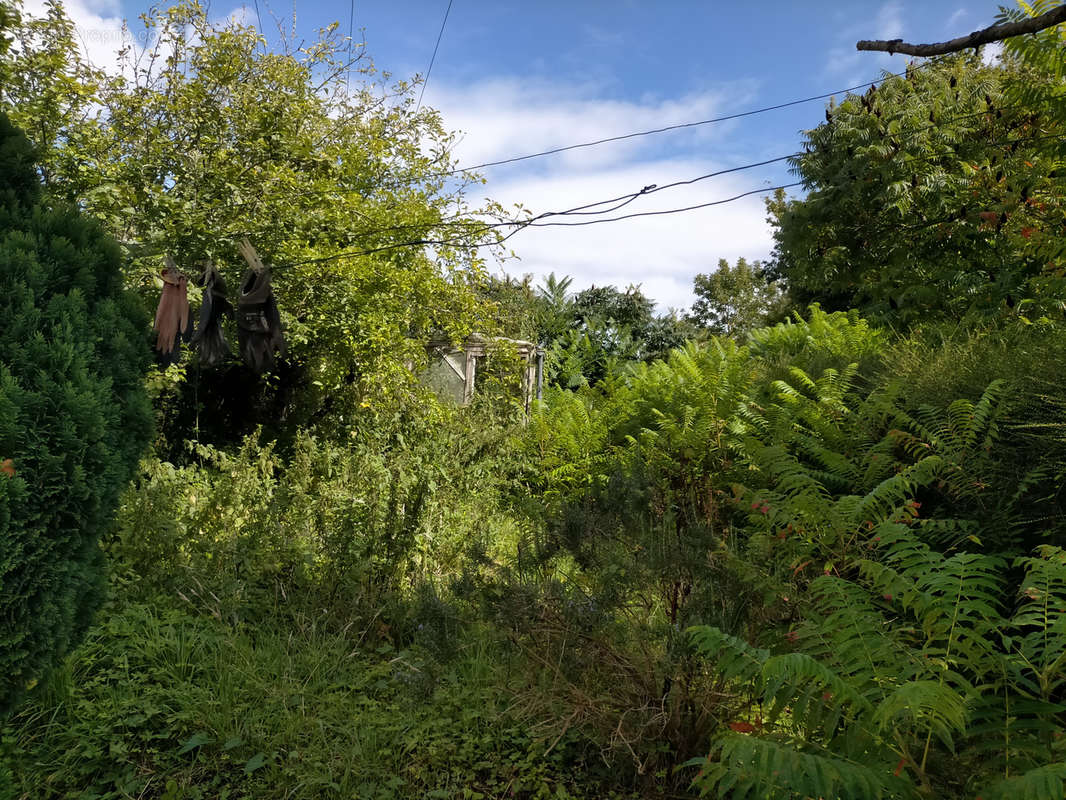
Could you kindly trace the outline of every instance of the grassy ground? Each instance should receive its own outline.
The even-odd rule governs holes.
[[[0,749],[0,799],[54,798],[375,798],[598,798],[636,796],[608,786],[609,777],[597,749],[569,734],[556,741],[541,740],[509,712],[507,658],[486,639],[472,639],[445,668],[433,661],[351,629],[328,632],[311,620],[269,620],[238,628],[164,601],[110,606],[100,615],[98,625],[51,682],[3,728]]]

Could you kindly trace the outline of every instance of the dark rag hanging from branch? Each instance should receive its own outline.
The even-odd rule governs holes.
[[[231,353],[222,328],[222,316],[233,317],[233,306],[225,295],[227,286],[212,263],[208,261],[205,267],[203,282],[203,294],[198,325],[190,344],[198,348],[201,363],[206,366],[216,366],[228,358]]]
[[[157,332],[156,348],[162,355],[163,364],[175,363],[180,349],[180,339],[183,334],[188,337],[191,323],[187,293],[187,278],[177,268],[168,255],[166,261],[167,266],[162,270],[163,289],[155,317],[154,328]]]
[[[280,315],[272,292],[269,269],[265,266],[248,240],[244,238],[238,247],[250,267],[242,282],[237,307],[238,342],[241,355],[246,364],[259,375],[270,370],[275,366],[275,353],[279,352],[284,355],[285,343],[282,333]]]

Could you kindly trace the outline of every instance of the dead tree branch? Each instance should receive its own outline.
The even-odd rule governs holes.
[[[1043,14],[1022,21],[998,24],[946,42],[930,44],[908,44],[899,39],[891,40],[859,40],[856,46],[858,51],[878,51],[924,57],[934,56],[961,51],[967,49],[1021,35],[1035,33],[1066,21],[1066,3]]]

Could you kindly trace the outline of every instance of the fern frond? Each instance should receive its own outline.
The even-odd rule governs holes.
[[[931,730],[949,750],[954,750],[954,736],[964,732],[966,727],[966,703],[964,698],[951,688],[937,681],[927,680],[912,680],[899,685],[885,698],[872,717],[873,724],[883,733],[890,733],[904,726],[912,729]]]
[[[1011,620],[1011,625],[1018,633],[1017,648],[1034,680],[1039,684],[1041,696],[1046,698],[1056,695],[1066,684],[1066,551],[1046,544],[1038,549],[1035,556],[1016,559],[1015,566],[1025,568],[1025,576],[1019,591],[1021,603]]]
[[[870,702],[850,684],[821,662],[804,653],[791,653],[769,657],[763,664],[761,679],[762,702],[770,708],[770,720],[775,721],[787,708],[794,723],[809,733],[821,733],[828,739],[842,722],[849,721],[872,710]]]
[[[986,800],[1060,800],[1066,796],[1066,760],[1035,768],[1021,775],[1004,780],[982,791],[979,795]]]
[[[694,626],[688,631],[694,645],[701,654],[715,663],[723,678],[753,681],[761,676],[763,665],[769,657],[770,651],[752,646],[740,638],[728,634],[713,626]]]
[[[703,778],[696,779],[702,794],[737,800],[793,800],[797,798],[822,798],[826,799],[859,798],[874,800],[885,797],[911,797],[915,792],[902,780],[894,779],[889,771],[874,770],[867,766],[822,752],[808,752],[797,749],[792,743],[781,743],[765,738],[728,733],[718,741],[719,761],[706,767]]]

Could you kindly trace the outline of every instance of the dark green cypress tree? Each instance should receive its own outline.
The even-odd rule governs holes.
[[[151,409],[142,383],[150,358],[147,342],[147,317],[135,299],[123,290],[118,246],[75,208],[50,203],[42,193],[29,141],[0,113],[0,716],[10,710],[21,694],[81,638],[101,600],[105,569],[98,543],[115,510],[119,497],[151,435]]]

